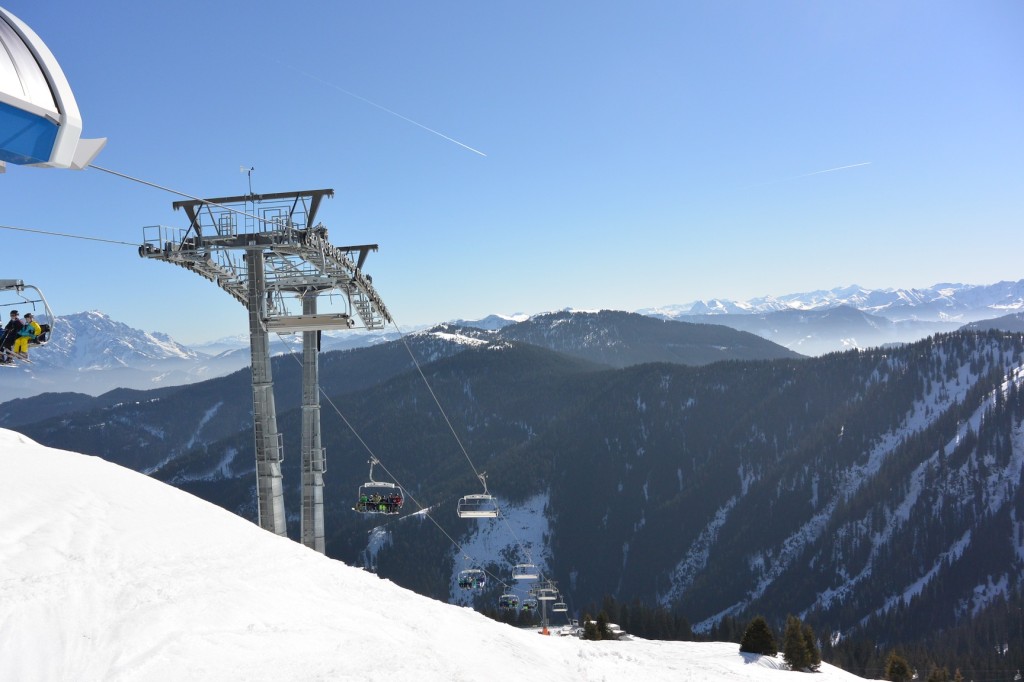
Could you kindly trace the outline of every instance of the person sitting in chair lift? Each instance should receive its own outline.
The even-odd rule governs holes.
[[[16,340],[14,342],[13,349],[14,355],[27,359],[28,355],[28,345],[30,340],[36,338],[41,332],[40,325],[35,321],[32,313],[26,313],[23,327],[18,331]]]

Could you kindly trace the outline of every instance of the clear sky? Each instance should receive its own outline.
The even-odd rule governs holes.
[[[199,197],[246,194],[248,166],[256,193],[333,188],[337,194],[319,213],[335,244],[378,243],[365,268],[400,325],[573,307],[632,310],[714,297],[740,299],[843,286],[920,287],[942,282],[987,283],[1024,278],[1019,256],[1024,210],[1024,6],[1020,0],[819,2],[797,1],[534,2],[168,1],[151,2],[0,0],[43,38],[62,65],[81,108],[86,136],[110,138],[96,164]],[[41,287],[58,315],[96,308],[122,322],[188,343],[247,332],[246,311],[216,286],[180,268],[142,258],[129,246],[0,230],[1,277],[22,278]],[[174,195],[93,170],[75,172],[10,166],[0,178],[0,224],[139,243],[144,225],[185,225],[185,215],[171,210]]]

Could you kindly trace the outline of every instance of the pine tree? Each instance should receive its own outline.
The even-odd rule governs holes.
[[[756,616],[747,626],[740,644],[740,652],[776,656],[778,649],[774,635],[764,616]]]
[[[886,681],[894,682],[910,682],[912,675],[910,667],[907,661],[893,651],[890,653],[886,663],[885,670]]]
[[[584,615],[584,622],[583,639],[595,641],[602,639],[600,630],[598,628],[597,624],[592,619],[589,613]]]
[[[925,682],[949,682],[949,674],[947,668],[940,668],[934,664]]]
[[[803,638],[805,645],[805,668],[815,671],[819,671],[821,664],[821,654],[816,642],[816,638],[810,625],[803,623],[802,630]]]
[[[610,620],[606,612],[602,609],[597,618],[597,629],[599,633],[599,639],[613,639],[611,631],[609,627]]]
[[[808,666],[807,653],[807,644],[804,640],[804,630],[803,625],[796,615],[787,615],[785,621],[785,632],[782,636],[782,656],[785,660],[786,665],[790,666],[790,670],[804,670]]]

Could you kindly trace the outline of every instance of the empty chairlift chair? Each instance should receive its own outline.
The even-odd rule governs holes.
[[[537,599],[541,601],[555,601],[558,595],[557,591],[548,587],[544,587],[537,590]]]
[[[516,563],[512,568],[512,580],[517,581],[535,581],[541,577],[541,573],[538,569],[536,563]]]
[[[499,514],[499,509],[496,501],[493,496],[488,493],[486,483],[485,474],[479,474],[478,476],[483,484],[485,491],[481,494],[470,494],[460,498],[458,502],[457,513],[460,518],[496,518]]]
[[[552,606],[552,611],[555,613],[564,613],[568,611],[567,604],[563,601],[556,601]]]

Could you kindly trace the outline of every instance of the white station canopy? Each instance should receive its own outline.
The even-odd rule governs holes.
[[[39,37],[25,24],[5,9],[0,8],[0,172],[5,162],[42,167],[83,169],[92,161],[106,143],[106,138],[82,139],[82,119],[69,83],[54,56]]]

